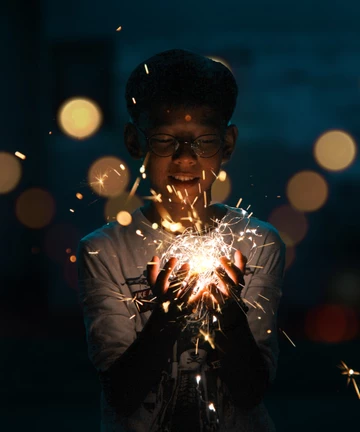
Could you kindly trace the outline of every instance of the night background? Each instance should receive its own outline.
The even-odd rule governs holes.
[[[356,371],[360,370],[360,268],[359,264],[360,168],[357,152],[360,139],[360,3],[348,0],[288,1],[245,1],[121,2],[9,0],[3,3],[0,28],[2,44],[1,89],[0,200],[1,271],[0,276],[0,354],[1,429],[15,431],[100,431],[100,387],[96,373],[88,358],[82,314],[77,298],[76,249],[80,238],[112,219],[124,206],[125,194],[110,199],[98,195],[89,185],[88,171],[93,163],[106,156],[120,158],[130,176],[124,192],[129,191],[139,173],[140,162],[130,160],[123,143],[123,127],[128,118],[124,96],[125,83],[131,71],[141,62],[160,51],[181,47],[228,63],[239,84],[238,104],[232,121],[240,128],[237,148],[231,161],[224,167],[228,179],[217,186],[219,199],[234,207],[241,196],[243,208],[249,207],[254,216],[275,224],[288,246],[284,291],[279,314],[280,357],[276,382],[269,390],[264,401],[279,431],[354,431],[360,406],[355,388],[338,367],[341,360]],[[97,104],[103,116],[99,130],[82,139],[72,138],[60,127],[59,110],[69,99],[83,97]],[[149,192],[144,181],[136,192],[139,200]]]

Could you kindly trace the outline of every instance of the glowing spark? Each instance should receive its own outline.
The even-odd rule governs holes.
[[[159,227],[157,223],[153,223],[152,226],[152,228],[155,230],[159,228],[157,227]]]
[[[21,159],[24,160],[26,159],[26,156],[20,152],[16,151],[15,153],[15,157],[16,156]]]
[[[209,406],[209,410],[216,412],[215,407],[213,403],[210,403]]]
[[[278,194],[277,198],[281,198],[280,194],[279,196]]]
[[[74,209],[70,209],[69,208],[70,212],[74,213]]]
[[[199,194],[201,194],[201,192],[202,192],[200,183],[198,183]]]
[[[250,208],[252,206],[250,205],[249,205],[246,209],[247,212]]]
[[[213,174],[217,181],[218,177],[215,172],[211,170],[212,175]],[[204,172],[204,171],[203,170],[203,172]],[[205,178],[204,179],[205,181]]]
[[[141,172],[139,173],[144,173],[145,171],[145,167],[146,166],[142,165],[139,170]]]
[[[192,204],[191,205],[192,208],[198,199],[198,196],[196,196]]]
[[[291,341],[290,337],[285,333],[286,332],[280,329],[282,332],[294,347],[296,347],[296,346],[292,340]]]
[[[143,179],[147,178],[146,177],[146,173],[143,173],[142,176]]]
[[[183,199],[183,195],[182,197],[181,191],[177,191],[177,194],[180,200],[182,201]]]
[[[271,301],[269,299],[264,296],[260,294],[258,294],[258,295],[268,301]]]
[[[347,384],[348,386],[351,380],[357,395],[358,399],[360,399],[360,393],[359,389],[355,380],[355,376],[359,376],[360,374],[360,372],[356,371],[355,371],[347,366],[345,363],[346,362],[341,361],[341,365],[337,366],[342,370],[342,375],[346,375],[347,377]]]
[[[89,251],[88,254],[92,255],[96,255],[101,251],[99,250],[95,251]]]
[[[144,64],[144,69],[145,67],[146,74],[149,74],[149,72],[148,68],[146,64]]]
[[[163,309],[165,313],[168,313],[170,304],[170,301],[165,301],[167,302],[163,302],[162,305]]]
[[[118,32],[122,30],[122,26],[120,26],[115,30]]]
[[[136,104],[136,101],[134,97],[132,97],[132,100],[133,104]]]
[[[237,209],[240,205],[242,201],[242,199],[241,197],[236,205],[236,207]]]
[[[195,348],[195,354],[197,355],[198,354],[198,350],[199,338],[197,338]]]
[[[269,246],[274,244],[276,242],[273,242],[269,243],[257,246],[258,250],[260,248]]]
[[[172,193],[173,191],[170,185],[168,185],[166,186],[168,191],[170,192],[168,193]]]
[[[83,199],[83,195],[80,193],[76,193],[76,198],[80,200]]]
[[[204,191],[204,208],[208,207],[207,206],[207,200],[206,191]]]
[[[202,170],[202,177],[204,181],[205,179],[205,170]],[[215,174],[215,176],[216,176],[216,175]]]
[[[124,171],[126,169],[124,165],[122,164],[120,164],[120,169]]]
[[[196,381],[198,385],[199,385],[201,378],[201,376],[199,375],[196,376]]]
[[[136,230],[136,234],[143,237],[144,236],[142,232],[140,231],[142,230]]]
[[[272,332],[271,329],[268,329],[267,332],[269,334],[273,333]]]
[[[129,194],[128,199],[134,195],[138,187],[141,180],[141,179],[139,176],[135,181]]]
[[[133,319],[136,315],[137,314],[133,314],[130,318],[129,316],[129,319]]]

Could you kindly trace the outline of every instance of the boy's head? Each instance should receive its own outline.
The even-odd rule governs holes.
[[[235,108],[237,95],[237,84],[230,70],[220,63],[186,50],[175,49],[160,53],[145,61],[135,68],[128,80],[126,88],[126,101],[131,120],[125,127],[125,143],[132,157],[141,158],[149,151],[149,158],[147,168],[147,176],[156,191],[173,203],[174,197],[168,186],[174,187],[193,199],[197,195],[206,191],[210,199],[211,186],[215,179],[214,175],[219,172],[221,163],[229,159],[233,151],[238,133],[235,125],[228,125]]]
[[[127,109],[133,123],[138,124],[142,117],[150,113],[157,107],[165,105],[169,108],[181,106],[188,108],[193,107],[206,106],[214,110],[218,119],[226,125],[230,120],[235,108],[238,90],[236,82],[230,70],[221,63],[190,51],[179,49],[172,49],[155,55],[138,65],[131,74],[128,80],[125,93]]]

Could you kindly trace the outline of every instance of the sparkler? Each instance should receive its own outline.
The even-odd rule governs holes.
[[[351,381],[353,385],[357,395],[358,399],[360,399],[360,393],[359,389],[355,380],[355,376],[359,376],[360,374],[360,372],[354,370],[350,368],[346,365],[344,361],[341,361],[341,365],[338,365],[338,366],[342,371],[341,375],[346,375],[347,377],[347,384],[348,386]]]
[[[250,262],[256,250],[255,236],[259,236],[255,229],[246,229],[237,235],[232,231],[231,227],[248,216],[244,211],[241,216],[234,218],[230,221],[220,220],[214,229],[203,232],[197,231],[190,228],[185,229],[182,234],[178,235],[162,256],[162,266],[172,257],[176,257],[177,261],[172,274],[176,274],[185,263],[189,264],[190,270],[184,282],[178,289],[192,289],[188,302],[192,310],[190,320],[203,321],[203,327],[208,327],[210,323],[216,322],[214,312],[221,312],[221,305],[224,301],[222,292],[217,288],[220,281],[216,271],[219,266],[219,258],[223,256],[230,257],[235,249],[233,243],[237,240],[249,240],[252,245],[248,262]],[[236,287],[228,286],[229,294],[244,310],[243,305]],[[199,332],[212,346],[209,330]],[[256,307],[264,311],[256,301]]]

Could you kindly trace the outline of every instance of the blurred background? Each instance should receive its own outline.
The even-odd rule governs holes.
[[[139,173],[140,164],[129,159],[123,144],[123,127],[128,118],[123,91],[130,72],[141,62],[160,51],[182,47],[224,62],[233,72],[241,90],[233,120],[240,130],[236,152],[214,187],[214,200],[235,206],[241,197],[243,209],[249,207],[255,216],[275,224],[288,248],[284,292],[279,315],[280,356],[277,380],[266,396],[266,403],[279,431],[348,431],[357,420],[360,403],[356,389],[357,374],[343,375],[338,366],[342,360],[353,371],[360,370],[360,268],[359,264],[360,170],[358,151],[360,136],[360,3],[347,0],[305,0],[295,3],[282,0],[250,2],[237,1],[151,2],[10,0],[3,3],[0,28],[2,44],[1,89],[2,98],[0,160],[1,271],[0,276],[0,392],[1,396],[0,423],[4,430],[100,431],[100,383],[88,358],[81,312],[77,299],[76,250],[80,238],[116,217],[120,211],[131,212],[149,194],[146,181],[141,181],[135,198],[125,205],[125,200]],[[121,172],[108,178],[106,191],[101,185],[108,166]],[[124,212],[118,223],[127,223]]]

